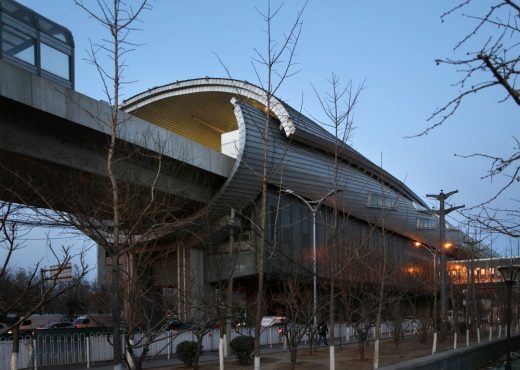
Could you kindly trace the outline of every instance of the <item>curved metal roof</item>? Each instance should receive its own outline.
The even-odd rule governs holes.
[[[263,128],[265,124],[266,94],[262,89],[248,82],[217,78],[204,78],[178,82],[150,89],[125,101],[123,110],[220,151],[220,140],[223,133],[238,131],[238,149],[235,164],[225,183],[208,204],[210,217],[216,219],[227,214],[230,207],[239,209],[258,195],[261,186],[258,177],[263,165]],[[268,157],[271,183],[277,187],[283,182],[283,187],[293,189],[309,199],[318,199],[333,187],[335,175],[331,159],[336,138],[323,128],[279,99],[272,97],[271,103]],[[338,174],[343,190],[339,201],[341,208],[351,215],[370,223],[379,224],[382,212],[381,207],[372,207],[367,203],[371,196],[381,194],[394,202],[393,206],[385,210],[385,228],[428,245],[438,245],[438,228],[422,229],[417,228],[419,216],[429,217],[435,222],[435,216],[427,214],[430,210],[423,200],[400,181],[342,142],[341,161]],[[459,231],[448,230],[446,236],[457,244],[464,236]]]

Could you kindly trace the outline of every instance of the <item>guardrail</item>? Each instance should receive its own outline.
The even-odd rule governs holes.
[[[509,347],[506,338],[497,339],[489,342],[477,344],[463,348],[440,353],[433,355],[415,359],[380,368],[380,370],[436,370],[440,369],[461,370],[484,368],[489,361],[495,360],[505,353],[508,349],[514,351],[520,349],[520,336],[511,337],[511,346]]]

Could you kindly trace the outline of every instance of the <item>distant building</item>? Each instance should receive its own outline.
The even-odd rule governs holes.
[[[448,267],[448,273],[454,285],[462,285],[475,282],[474,283],[484,289],[491,288],[502,287],[504,284],[502,276],[498,270],[497,267],[509,265],[520,265],[520,257],[516,256],[514,257],[505,257],[479,258],[460,260],[451,260],[447,263]]]
[[[448,270],[449,280],[452,285],[451,314],[452,321],[454,316],[458,316],[460,322],[471,322],[476,320],[487,323],[496,323],[501,321],[505,307],[506,300],[505,295],[505,284],[502,276],[498,269],[499,266],[516,265],[520,265],[520,256],[513,257],[473,258],[461,260],[452,260],[448,262]],[[514,292],[513,297],[513,317],[518,318],[519,311],[518,308],[518,280],[513,286]]]

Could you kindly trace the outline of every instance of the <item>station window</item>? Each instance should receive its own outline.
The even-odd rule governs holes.
[[[374,193],[370,193],[368,194],[367,205],[368,207],[379,208],[384,208],[391,209],[395,208],[396,202],[397,204],[397,198],[386,195],[378,194]]]
[[[66,54],[42,42],[40,48],[41,56],[41,68],[44,70],[62,78],[69,81],[69,56]]]
[[[5,54],[32,65],[35,66],[35,51],[36,39],[5,24],[2,28],[2,49]]]
[[[30,9],[12,0],[0,0],[0,59],[4,59],[10,63],[69,87],[74,88],[74,40],[69,30],[62,26],[49,20]]]
[[[424,216],[420,216],[418,217],[417,218],[417,229],[434,229],[437,227],[438,221],[437,219],[430,217]]]

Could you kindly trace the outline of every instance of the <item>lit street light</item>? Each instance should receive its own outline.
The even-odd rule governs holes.
[[[434,295],[433,312],[433,327],[434,333],[437,333],[437,277],[437,259],[438,257],[436,249],[433,249],[417,241],[413,244],[417,247],[422,247],[428,251],[432,255],[433,261],[433,282],[434,292],[433,297]]]
[[[510,338],[511,334],[511,316],[512,304],[511,302],[512,286],[516,281],[518,279],[518,275],[520,271],[520,265],[512,265],[508,266],[501,266],[497,268],[501,272],[502,276],[507,287],[507,313],[506,317],[507,331],[507,348],[505,370],[512,370],[511,361],[511,356],[510,352],[511,342]]]
[[[343,191],[340,189],[334,189],[329,191],[328,193],[318,200],[310,201],[304,198],[292,190],[288,189],[284,189],[283,192],[294,196],[301,200],[309,209],[312,215],[312,235],[313,239],[312,248],[312,257],[313,259],[312,264],[313,286],[313,321],[314,327],[317,327],[317,255],[316,248],[317,250],[316,223],[316,214],[319,208],[325,199],[331,195],[338,192]]]

